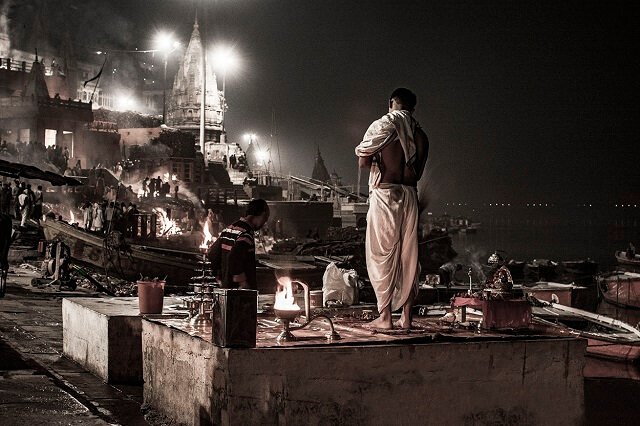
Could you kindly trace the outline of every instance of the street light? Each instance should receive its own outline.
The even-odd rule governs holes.
[[[223,97],[225,96],[226,86],[226,76],[227,72],[235,70],[239,64],[239,60],[235,52],[231,47],[225,46],[220,45],[215,48],[213,52],[214,67],[222,73],[223,81],[222,91]]]
[[[163,86],[163,124],[166,124],[166,100],[167,78],[167,70],[168,56],[178,48],[180,47],[180,42],[173,39],[173,35],[168,33],[159,33],[156,37],[156,47],[157,51],[163,52],[164,56],[164,63]]]
[[[214,67],[222,73],[222,96],[223,100],[222,111],[222,131],[225,131],[226,94],[226,78],[227,72],[235,70],[239,64],[239,60],[235,52],[231,47],[220,45],[214,49],[213,54]]]

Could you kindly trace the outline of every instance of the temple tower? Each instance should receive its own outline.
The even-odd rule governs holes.
[[[199,146],[202,84],[202,62],[203,48],[198,23],[196,18],[191,37],[182,62],[175,77],[173,87],[168,100],[167,111],[167,125],[194,134]],[[214,142],[218,143],[222,141],[223,125],[223,110],[225,106],[221,91],[218,90],[216,76],[212,69],[211,64],[207,62],[206,67],[205,118],[205,142]]]
[[[318,147],[313,171],[311,178],[323,182],[330,182],[330,176],[322,158],[319,147]]]

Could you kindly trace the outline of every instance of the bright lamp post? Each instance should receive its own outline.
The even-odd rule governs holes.
[[[225,46],[219,46],[214,49],[213,54],[214,67],[222,73],[222,96],[223,100],[222,111],[222,130],[224,133],[225,127],[226,97],[226,78],[227,72],[232,71],[236,69],[239,61],[237,56],[232,48]]]
[[[171,34],[165,33],[159,33],[156,38],[156,47],[157,51],[162,52],[164,57],[163,58],[164,62],[163,87],[163,123],[166,124],[166,101],[167,79],[167,67],[168,59],[169,55],[173,52],[180,46],[180,42],[174,40]]]

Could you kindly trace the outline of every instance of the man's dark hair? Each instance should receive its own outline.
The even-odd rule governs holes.
[[[262,214],[268,210],[268,206],[267,202],[263,199],[254,199],[249,202],[246,211],[246,216],[258,216]]]
[[[398,103],[402,105],[404,109],[409,111],[413,111],[417,103],[417,98],[415,94],[411,90],[404,88],[398,88],[393,91],[389,99],[396,99]]]

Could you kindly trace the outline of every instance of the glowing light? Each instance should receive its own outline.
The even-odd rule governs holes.
[[[70,225],[76,224],[77,222],[75,218],[75,216],[72,210],[70,210],[70,216],[71,218],[69,222]]]
[[[155,42],[156,49],[163,52],[168,53],[176,49],[180,46],[180,42],[174,40],[173,35],[174,34],[162,32],[156,35]]]
[[[276,290],[275,297],[274,309],[281,310],[297,311],[301,310],[300,306],[295,302],[295,298],[293,294],[292,283],[291,279],[288,277],[282,277],[277,279],[278,285]]]
[[[125,95],[120,95],[116,100],[116,107],[118,110],[127,111],[131,110],[136,107],[135,106],[136,104],[134,100],[131,96]]]
[[[239,65],[239,59],[235,52],[231,47],[225,46],[217,46],[213,51],[212,56],[213,62],[213,66],[217,69],[223,73],[225,73],[236,70]]]
[[[160,236],[164,236],[168,237],[172,235],[182,235],[182,230],[175,221],[169,218],[165,210],[161,208],[157,207],[151,210],[157,215],[159,221],[158,224],[158,231],[160,234]]]
[[[205,221],[204,228],[203,226],[204,239],[202,243],[200,244],[199,248],[202,249],[206,249],[210,246],[209,245],[215,242],[216,238],[214,238],[210,231],[208,221]]]
[[[264,163],[268,160],[269,154],[268,152],[264,150],[261,150],[256,152],[256,159],[257,159],[259,163]]]

